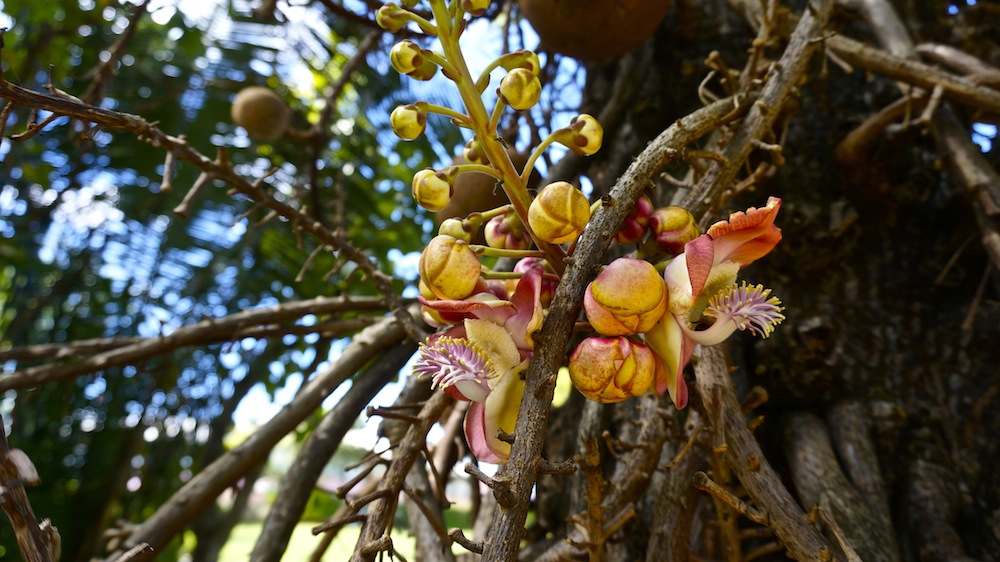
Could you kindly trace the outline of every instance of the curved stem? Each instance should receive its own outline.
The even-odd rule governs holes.
[[[560,275],[565,271],[566,266],[564,262],[565,254],[559,246],[548,243],[538,238],[532,230],[527,220],[527,211],[531,201],[526,185],[515,168],[505,148],[488,129],[490,120],[475,82],[474,82],[458,43],[458,35],[452,26],[447,8],[442,0],[430,0],[431,8],[438,26],[439,35],[445,56],[455,67],[456,72],[453,78],[468,112],[471,127],[480,141],[489,160],[503,175],[503,188],[526,230],[535,242],[538,248],[545,253],[556,273]]]

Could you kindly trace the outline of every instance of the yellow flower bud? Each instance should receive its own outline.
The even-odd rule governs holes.
[[[450,167],[441,172],[428,168],[417,172],[412,179],[412,195],[418,204],[428,210],[436,212],[444,208],[449,202],[452,196],[454,179],[457,174],[454,167]]]
[[[653,265],[646,261],[632,258],[618,258],[602,271],[586,289],[584,300],[584,308],[591,326],[600,334],[608,336],[622,336],[645,332],[653,327],[667,311],[668,295],[665,281]]]
[[[481,144],[478,139],[472,138],[467,142],[463,151],[463,156],[468,164],[488,164],[488,160]]]
[[[463,221],[455,218],[450,218],[443,221],[439,227],[439,235],[444,235],[453,237],[466,242],[467,243],[471,243],[471,233],[467,230]]]
[[[541,91],[541,84],[537,76],[527,69],[521,68],[514,68],[502,79],[499,90],[500,95],[506,103],[516,110],[528,110],[538,102]]]
[[[392,33],[398,32],[408,21],[408,12],[396,4],[392,3],[386,3],[378,9],[376,16],[376,20],[379,26]]]
[[[678,206],[670,206],[654,210],[649,221],[649,227],[659,246],[673,255],[678,255],[683,252],[686,244],[700,235],[700,230],[694,217],[688,210]]]
[[[490,0],[462,0],[461,4],[464,11],[474,16],[479,16],[483,14],[490,5]]]
[[[624,337],[607,338],[599,337],[589,337],[582,341],[570,356],[568,368],[573,385],[589,399],[603,403],[613,403],[644,394],[649,389],[655,378],[656,370],[655,359],[652,352],[646,345],[634,342]]]
[[[393,130],[396,135],[405,140],[413,140],[419,137],[424,131],[426,127],[426,113],[416,104],[398,105],[391,114],[390,121]]]
[[[506,70],[510,71],[516,68],[523,68],[530,71],[533,74],[537,76],[540,70],[540,64],[536,53],[529,50],[522,49],[503,55],[499,60],[500,66]]]
[[[575,240],[586,226],[590,218],[590,206],[587,199],[580,190],[566,182],[561,181],[548,184],[529,205],[528,219],[531,230],[541,239],[550,243],[559,244]]]
[[[466,242],[449,236],[440,235],[432,239],[421,255],[419,264],[420,278],[436,297],[447,300],[461,300],[472,294],[476,287],[480,277],[481,267],[478,257]]]
[[[423,63],[423,57],[421,53],[421,49],[415,42],[408,40],[404,40],[394,45],[390,52],[390,61],[393,68],[398,72],[402,74],[408,74],[412,72]]]
[[[592,155],[600,149],[603,139],[603,128],[595,118],[587,114],[582,114],[573,118],[568,127],[555,131],[553,135],[555,141],[564,145],[578,155]]]

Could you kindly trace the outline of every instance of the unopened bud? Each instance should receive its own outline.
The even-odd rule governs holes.
[[[700,230],[694,217],[688,210],[678,206],[671,206],[657,209],[652,214],[649,221],[649,227],[655,237],[657,244],[666,251],[673,255],[678,255],[683,252],[686,244],[700,235]]]
[[[514,212],[494,217],[487,223],[484,233],[487,244],[492,248],[510,250],[526,250],[531,247],[532,241],[519,218]]]
[[[588,114],[581,114],[571,120],[570,125],[553,133],[554,141],[564,145],[578,155],[592,155],[600,149],[603,139],[603,128],[596,119]]]
[[[530,109],[538,102],[541,91],[541,84],[537,76],[527,69],[521,68],[514,68],[502,79],[499,90],[500,95],[509,106],[518,111]]]
[[[416,104],[398,105],[391,114],[390,119],[391,127],[396,135],[405,140],[413,140],[419,137],[424,131],[426,127],[426,113]]]
[[[379,8],[376,14],[376,21],[380,27],[392,33],[398,32],[409,20],[409,13],[404,9],[394,3],[386,3]]]
[[[439,227],[439,235],[444,235],[453,237],[469,243],[471,242],[471,234],[465,227],[465,225],[461,219],[450,218],[443,221]]]
[[[501,67],[508,71],[511,71],[517,68],[523,68],[537,76],[540,70],[540,64],[536,52],[524,49],[504,54],[498,61]]]
[[[490,0],[461,0],[463,10],[473,16],[479,16],[483,14],[490,5]]]
[[[463,156],[468,163],[473,164],[488,164],[488,160],[481,144],[478,139],[472,138],[467,142],[463,151]]]
[[[586,226],[590,218],[590,206],[587,199],[580,190],[566,182],[561,181],[548,184],[529,205],[528,219],[531,230],[541,239],[550,243],[559,244],[575,240]]]
[[[635,201],[635,208],[632,214],[625,218],[614,239],[618,244],[634,244],[641,240],[646,233],[651,215],[653,211],[653,206],[652,202],[648,196],[642,195]]]
[[[478,257],[466,242],[449,236],[439,235],[431,240],[422,253],[419,264],[420,278],[431,292],[439,299],[458,300],[466,298],[475,290],[480,278],[481,267]]]
[[[608,336],[622,336],[645,332],[650,329],[662,318],[667,308],[668,294],[666,285],[662,277],[653,265],[646,261],[632,258],[618,258],[608,265],[588,286],[585,292],[584,306],[587,317],[591,325],[598,333]]]
[[[436,171],[430,168],[418,171],[414,176],[411,185],[413,197],[419,205],[430,211],[441,211],[449,202],[453,192],[454,179],[457,174],[453,166],[442,171]]]
[[[583,340],[576,348],[570,357],[568,367],[572,383],[586,398],[603,403],[613,403],[644,394],[654,381],[656,373],[656,363],[652,352],[646,345],[634,342],[624,337],[605,338],[601,337],[590,337]]]

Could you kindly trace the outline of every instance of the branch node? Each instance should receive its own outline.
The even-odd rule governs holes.
[[[483,554],[484,545],[482,541],[474,541],[466,537],[461,528],[451,528],[448,533],[449,537],[454,541],[471,552],[478,554]]]

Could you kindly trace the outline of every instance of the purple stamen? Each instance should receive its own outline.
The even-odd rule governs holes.
[[[719,321],[732,320],[739,330],[748,330],[753,334],[766,338],[774,331],[774,327],[782,322],[785,318],[781,312],[783,308],[780,301],[777,297],[770,297],[771,289],[765,289],[762,285],[750,286],[744,281],[738,286],[734,285],[712,297],[703,315],[715,318]]]

